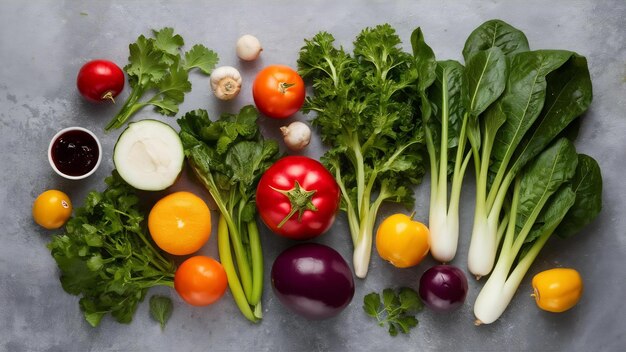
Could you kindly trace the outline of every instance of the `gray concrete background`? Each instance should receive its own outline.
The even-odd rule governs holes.
[[[195,351],[248,350],[272,351],[459,350],[527,350],[602,351],[621,350],[626,344],[626,310],[623,300],[626,287],[625,182],[626,119],[626,4],[622,1],[366,1],[177,1],[5,1],[0,2],[0,200],[0,351]],[[108,58],[122,66],[127,62],[128,44],[151,29],[172,26],[189,44],[202,43],[220,53],[220,63],[239,67],[244,77],[244,92],[232,103],[219,103],[209,93],[207,78],[192,74],[193,91],[187,95],[180,112],[205,107],[213,117],[222,111],[233,111],[252,102],[250,87],[255,73],[266,64],[280,63],[294,66],[302,41],[321,30],[329,31],[347,48],[361,28],[387,22],[397,29],[408,51],[409,34],[419,25],[439,58],[460,59],[464,40],[477,25],[490,18],[501,18],[527,33],[532,48],[571,49],[587,56],[594,85],[594,101],[584,120],[576,148],[598,159],[604,175],[604,210],[596,221],[571,241],[552,239],[533,265],[510,306],[499,321],[489,326],[473,327],[472,305],[480,286],[471,279],[468,300],[460,310],[444,315],[425,311],[419,315],[420,325],[408,336],[390,337],[362,312],[362,297],[373,290],[406,285],[416,288],[419,275],[433,263],[429,260],[413,269],[397,270],[373,255],[368,279],[357,280],[354,300],[340,316],[324,321],[308,321],[290,313],[277,302],[266,279],[264,320],[258,325],[249,324],[239,313],[229,293],[211,307],[193,308],[183,303],[172,290],[156,289],[152,293],[169,294],[174,300],[175,310],[164,332],[149,318],[147,301],[140,306],[131,325],[121,325],[106,317],[99,328],[93,329],[83,320],[76,298],[62,291],[56,266],[46,247],[51,233],[35,226],[30,214],[33,199],[45,189],[57,188],[67,192],[78,206],[90,189],[103,189],[103,179],[112,169],[111,152],[120,130],[105,135],[102,128],[117,111],[118,106],[94,106],[82,101],[75,87],[75,77],[82,64],[91,59]],[[96,131],[104,146],[104,158],[100,169],[87,180],[68,182],[55,175],[47,163],[46,148],[55,131],[75,124]],[[530,277],[538,271],[556,266],[576,267],[582,274],[586,283],[583,299],[575,309],[558,316],[538,310],[530,297]],[[473,175],[469,172],[462,199],[460,249],[454,263],[465,269],[473,209]],[[265,48],[259,62],[239,63],[233,50],[237,37],[248,32],[259,37]],[[352,258],[345,216],[341,215],[330,233],[316,241],[334,246],[345,258]],[[292,244],[263,230],[267,272],[277,254]],[[417,188],[416,217],[427,220],[429,180]],[[263,118],[260,122],[266,135],[276,137],[280,123]],[[164,120],[175,126],[175,121],[144,109],[135,119],[150,117]],[[316,136],[306,154],[317,158],[323,149]],[[217,256],[215,234],[201,253]],[[176,188],[200,190],[184,179]],[[389,205],[382,210],[379,219],[399,209]],[[307,119],[299,114],[291,119]]]

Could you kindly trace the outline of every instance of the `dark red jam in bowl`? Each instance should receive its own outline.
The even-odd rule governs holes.
[[[57,169],[62,173],[69,176],[81,176],[87,174],[96,166],[100,153],[97,142],[92,135],[87,132],[80,130],[70,130],[63,133],[53,142],[51,150],[51,157]]]

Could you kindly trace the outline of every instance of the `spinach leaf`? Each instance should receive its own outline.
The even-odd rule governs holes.
[[[593,220],[599,213],[602,207],[602,178],[600,169],[598,164],[592,157],[582,154],[578,154],[578,166],[575,174],[571,182],[571,186],[576,196],[575,202],[565,217],[556,230],[556,234],[563,238],[567,238],[573,235]]]
[[[475,53],[466,63],[466,78],[468,86],[467,93],[468,91],[468,110],[471,116],[476,117],[479,115],[500,96],[505,89],[507,73],[507,65],[502,51],[498,47],[494,47]]]
[[[522,52],[513,57],[510,71],[505,92],[498,102],[500,108],[493,111],[503,115],[505,122],[498,131],[493,145],[491,170],[498,173],[503,177],[509,162],[522,138],[532,125],[539,115],[543,107],[546,94],[546,76],[561,66],[572,56],[571,52],[555,50],[543,50],[537,51]]]
[[[476,53],[494,47],[499,47],[506,56],[510,56],[519,52],[528,51],[529,47],[525,34],[502,20],[493,19],[482,24],[471,33],[466,41],[463,51],[463,56],[466,62]]]
[[[520,229],[525,226],[532,226],[535,220],[552,194],[556,192],[562,185],[570,180],[574,175],[578,160],[578,156],[572,143],[566,139],[560,139],[544,151],[525,169],[521,178],[520,194],[517,209],[517,227]]]
[[[515,162],[511,169],[516,170],[521,168],[538,154],[575,119],[588,109],[592,99],[592,89],[590,76],[585,58],[574,53],[567,62],[558,69],[547,75],[546,96],[542,111],[531,129],[532,134],[524,138],[515,154]]]

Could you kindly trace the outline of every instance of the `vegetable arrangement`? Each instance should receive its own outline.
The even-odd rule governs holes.
[[[212,121],[205,110],[191,110],[177,120],[180,132],[159,121],[147,119],[129,124],[116,143],[113,158],[117,170],[106,180],[107,190],[90,193],[83,206],[73,210],[69,196],[57,190],[46,191],[33,202],[33,219],[46,229],[66,228],[48,246],[61,272],[61,282],[66,292],[81,296],[80,306],[88,323],[96,327],[107,313],[120,322],[129,323],[150,286],[171,286],[189,305],[204,306],[220,300],[228,286],[238,307],[246,319],[256,323],[262,319],[263,255],[256,214],[275,235],[306,241],[329,231],[340,208],[346,213],[353,246],[353,269],[357,278],[367,276],[378,211],[385,200],[413,207],[413,190],[425,173],[425,156],[429,159],[431,186],[428,226],[400,212],[382,220],[375,234],[378,255],[399,269],[417,266],[429,253],[443,264],[453,261],[457,251],[461,186],[468,166],[473,161],[476,177],[476,205],[468,261],[469,271],[478,278],[490,275],[475,301],[476,324],[490,324],[502,315],[537,255],[553,233],[567,239],[592,221],[601,209],[602,178],[598,164],[589,156],[577,153],[573,143],[578,125],[572,123],[588,109],[593,95],[586,58],[566,50],[531,50],[523,32],[498,19],[485,22],[470,34],[463,49],[464,63],[437,59],[419,27],[410,35],[412,53],[403,52],[396,31],[388,24],[362,30],[355,40],[352,54],[334,45],[334,36],[324,31],[305,41],[297,60],[298,72],[285,65],[268,65],[257,74],[251,87],[255,105],[244,106],[237,114],[224,113]],[[243,77],[233,65],[216,68],[218,54],[198,44],[182,55],[183,38],[167,27],[130,45],[129,63],[125,68],[133,92],[106,130],[120,127],[139,109],[152,104],[160,114],[174,116],[191,88],[187,73],[195,68],[210,76],[210,89],[218,100],[233,100],[242,88]],[[338,252],[321,244],[305,243],[286,249],[275,259],[270,276],[274,293],[287,308],[309,319],[325,319],[339,314],[351,303],[355,290],[351,269]],[[425,271],[419,281],[419,293],[407,287],[364,296],[364,311],[393,336],[417,326],[415,314],[425,305],[433,311],[451,311],[464,304],[469,287],[463,270],[452,265],[437,265]],[[284,120],[300,110],[315,114],[311,122],[329,148],[319,162],[304,156],[281,156],[277,142],[262,137],[259,115]],[[164,191],[179,179],[185,160],[201,184],[209,191],[220,213],[217,229],[219,260],[195,254],[177,266],[165,255],[190,255],[201,249],[211,238],[211,212],[203,199],[186,191],[170,193],[155,203],[148,215],[139,206],[138,190]],[[582,278],[576,270],[559,268],[536,274],[532,284],[538,308],[560,313],[573,307],[582,296]],[[80,92],[90,101],[112,100],[123,88],[123,73],[114,63],[99,59],[83,66],[76,81]],[[309,145],[311,131],[305,122],[295,121],[281,128],[286,147],[296,152]],[[247,34],[238,40],[235,52],[242,61],[254,61],[262,51],[259,39]],[[150,301],[150,315],[164,327],[174,307],[169,297],[153,296]],[[305,97],[305,80],[313,86],[314,95]]]
[[[274,141],[268,141],[263,138],[257,125],[258,111],[252,106],[246,106],[237,114],[222,114],[219,120],[212,122],[205,110],[190,111],[177,121],[181,128],[180,135],[188,161],[194,173],[211,194],[220,212],[220,218],[218,228],[218,241],[220,257],[227,273],[230,289],[239,308],[247,319],[255,322],[262,318],[261,300],[263,280],[263,260],[259,234],[255,219],[255,196],[254,191],[261,175],[278,157],[278,144]],[[233,262],[231,251],[231,245],[235,254]]]
[[[342,208],[347,214],[354,250],[353,263],[356,276],[362,278],[366,277],[369,265],[375,221],[380,205],[385,201],[399,202],[409,206],[413,205],[413,185],[419,183],[424,173],[422,147],[424,138],[419,117],[412,107],[415,97],[411,89],[417,78],[417,71],[412,56],[399,50],[400,39],[390,25],[383,25],[363,30],[355,40],[353,57],[342,49],[333,46],[334,38],[330,33],[321,32],[306,41],[298,60],[299,71],[303,78],[312,81],[315,95],[306,98],[302,111],[317,113],[312,125],[318,126],[322,140],[330,147],[321,160],[334,176],[341,190],[342,198]]]

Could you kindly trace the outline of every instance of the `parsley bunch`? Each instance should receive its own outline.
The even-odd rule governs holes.
[[[87,321],[93,326],[98,326],[102,318],[109,312],[118,322],[125,323],[130,322],[139,302],[143,300],[149,288],[160,285],[172,287],[175,270],[175,266],[171,261],[164,258],[146,236],[142,222],[145,216],[139,209],[137,196],[133,188],[124,182],[114,170],[114,174],[106,179],[107,189],[103,192],[92,191],[87,197],[83,206],[75,210],[75,215],[66,224],[65,233],[54,236],[48,246],[61,272],[60,280],[63,288],[68,293],[81,296],[79,304]]]
[[[184,44],[184,39],[171,28],[167,27],[158,31],[153,30],[154,38],[147,38],[143,35],[139,36],[136,42],[129,45],[129,64],[124,67],[132,90],[130,95],[120,111],[106,127],[107,131],[121,127],[137,111],[148,105],[153,105],[158,113],[169,116],[174,116],[178,111],[178,105],[184,101],[184,95],[191,90],[191,84],[188,78],[188,72],[197,67],[204,75],[209,75],[218,62],[218,57],[215,52],[199,44],[195,45],[181,57],[181,48]],[[147,99],[142,99],[149,93],[153,95]]]
[[[378,293],[373,292],[365,296],[363,308],[367,315],[377,320],[378,325],[382,327],[386,324],[389,326],[388,331],[391,336],[395,336],[400,332],[407,334],[410,329],[417,326],[418,321],[412,313],[423,310],[423,304],[416,291],[408,287],[404,287],[399,289],[397,293],[392,289],[388,288],[383,290],[383,301]]]
[[[371,28],[366,28],[355,38],[353,55],[334,45],[334,37],[329,33],[321,32],[305,42],[298,60],[299,71],[303,78],[312,82],[315,95],[307,97],[302,111],[317,113],[312,123],[320,129],[322,141],[330,147],[321,160],[334,175],[342,194],[342,208],[347,214],[354,247],[354,269],[357,276],[363,278],[367,274],[371,251],[373,230],[377,213],[382,202],[391,201],[402,203],[409,207],[413,206],[413,185],[419,183],[425,171],[424,162],[424,136],[421,119],[415,106],[417,97],[416,88],[418,73],[413,56],[400,50],[400,40],[395,31],[390,25],[386,24]]]

